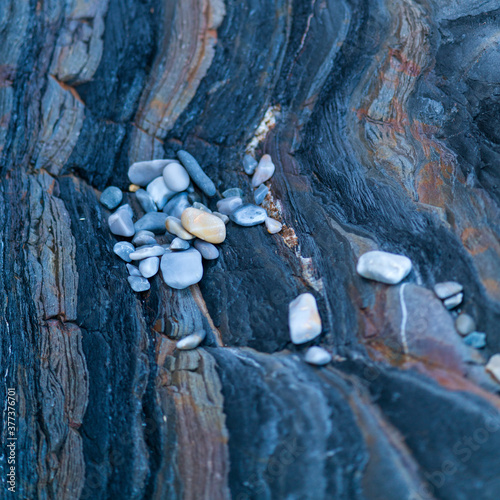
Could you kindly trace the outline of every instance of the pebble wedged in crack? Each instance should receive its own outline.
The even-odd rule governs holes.
[[[407,257],[402,255],[381,251],[371,251],[364,254],[359,258],[356,270],[358,274],[365,278],[391,285],[397,284],[403,280],[410,272],[412,268],[412,261]]]
[[[206,336],[206,333],[203,329],[202,331],[198,331],[191,334],[183,338],[176,343],[176,348],[180,350],[189,350],[193,349],[197,347],[202,343]]]
[[[158,271],[160,262],[159,257],[155,256],[153,257],[149,257],[141,261],[139,265],[139,269],[142,276],[146,278],[150,278],[154,276]]]
[[[262,184],[271,178],[275,171],[275,166],[269,154],[263,155],[258,164],[254,174],[252,178],[252,186],[255,188]]]
[[[149,212],[137,221],[134,226],[136,231],[147,230],[152,232],[157,235],[164,234],[166,230],[165,225],[168,215],[162,212]]]
[[[123,193],[118,187],[112,186],[107,187],[102,193],[100,197],[100,202],[107,208],[111,210],[116,208],[121,202],[123,198]]]
[[[331,362],[332,358],[331,354],[323,348],[316,346],[311,346],[307,351],[303,359],[308,363],[313,365],[322,366],[327,364]]]
[[[263,202],[269,191],[269,189],[265,184],[261,184],[254,192],[254,201],[256,205],[260,205]]]
[[[146,291],[150,289],[150,285],[149,281],[145,278],[143,277],[133,276],[129,276],[127,279],[132,289],[136,292],[141,292]]]
[[[162,255],[165,253],[165,249],[159,245],[154,245],[150,246],[144,246],[139,248],[134,252],[129,255],[130,259],[136,261],[145,259],[151,257],[157,257]]]
[[[289,328],[291,340],[295,344],[302,344],[314,339],[322,332],[322,325],[317,306],[315,297],[309,293],[304,293],[300,295],[289,304]]]
[[[135,163],[130,166],[128,172],[128,177],[133,184],[140,186],[145,186],[151,182],[154,179],[161,176],[166,165],[175,160],[165,159],[167,160],[154,160],[138,162]]]
[[[168,251],[162,256],[160,265],[163,279],[168,286],[177,289],[184,289],[199,282],[203,276],[202,256],[196,249],[191,248],[187,250],[175,252]]]
[[[444,300],[463,291],[463,286],[459,283],[452,281],[446,281],[448,282],[443,282],[435,284],[434,289],[436,296],[442,300]]]
[[[231,197],[225,198],[217,202],[217,208],[218,212],[225,215],[229,215],[240,206],[244,203],[239,196],[233,196]]]
[[[265,225],[267,229],[267,231],[271,234],[275,234],[281,231],[282,227],[282,224],[278,221],[269,217],[268,216],[265,220]]]
[[[258,162],[251,155],[247,154],[246,154],[243,159],[243,166],[245,173],[249,175],[253,175],[258,164]]]
[[[150,194],[144,189],[140,188],[135,193],[137,199],[139,203],[143,209],[146,213],[152,212],[156,212],[158,209],[156,204],[154,200]]]
[[[185,240],[189,240],[194,239],[195,236],[186,230],[183,226],[181,220],[173,216],[169,216],[166,220],[166,223],[165,223],[167,231],[175,235],[180,238]]]
[[[194,157],[189,153],[183,150],[176,152],[179,159],[187,171],[192,180],[207,196],[211,197],[216,194],[216,187],[212,181],[205,173]]]
[[[183,227],[192,234],[201,239],[210,243],[222,243],[226,237],[226,230],[225,225],[221,219],[214,215],[192,207],[185,209],[182,215],[181,220]]]
[[[147,193],[151,196],[159,210],[163,209],[167,202],[175,193],[169,189],[166,185],[162,176],[156,178],[148,184],[146,189]]]
[[[188,173],[184,167],[178,162],[173,162],[164,167],[163,174],[163,178],[166,185],[169,190],[173,192],[180,192],[185,191],[188,187],[190,183],[190,178]]]
[[[444,306],[448,309],[453,309],[461,304],[463,300],[463,293],[459,293],[459,294],[452,296],[448,298],[443,301]]]
[[[163,212],[170,216],[176,217],[176,218],[180,219],[184,210],[192,205],[189,202],[187,193],[179,193],[172,198],[168,202],[163,209]]]
[[[113,214],[108,218],[108,224],[111,232],[116,235],[120,236],[129,237],[135,234],[134,224],[130,215],[127,210],[121,210],[119,209]]]
[[[247,227],[254,226],[265,222],[267,217],[267,213],[265,209],[261,207],[255,205],[249,204],[245,204],[237,208],[234,212],[232,212],[229,217],[232,221],[239,225]]]
[[[129,242],[118,242],[114,245],[113,249],[114,253],[120,257],[120,258],[126,262],[131,262],[130,254],[134,252],[135,251],[135,247]]]
[[[132,242],[135,246],[152,245],[154,245],[156,242],[155,236],[153,232],[146,230],[142,230],[137,232],[136,233],[134,237],[133,236]]]
[[[219,256],[219,251],[216,246],[208,242],[196,239],[194,243],[194,247],[201,253],[202,257],[206,260],[216,260]]]

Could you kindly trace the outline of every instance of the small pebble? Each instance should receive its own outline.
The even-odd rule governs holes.
[[[162,255],[165,253],[165,249],[159,245],[154,245],[150,246],[145,246],[141,247],[133,252],[129,255],[130,259],[136,261],[145,259],[151,257],[157,257]]]
[[[118,242],[114,245],[113,249],[114,253],[120,257],[120,258],[126,262],[131,262],[130,254],[134,252],[135,251],[135,247],[129,242]]]
[[[128,281],[132,289],[136,292],[141,292],[146,291],[150,289],[150,285],[149,281],[145,278],[143,277],[133,276],[128,276]]]
[[[177,289],[184,289],[199,282],[203,276],[203,268],[201,255],[194,247],[187,250],[175,252],[168,251],[162,256],[160,265],[163,279],[168,286]]]
[[[275,234],[281,231],[282,229],[282,224],[278,221],[269,217],[268,216],[265,220],[265,224],[268,232],[271,234]]]
[[[156,242],[155,236],[153,232],[145,230],[142,230],[137,232],[132,240],[132,243],[136,246],[150,245],[154,245]]]
[[[183,211],[187,208],[191,206],[190,202],[188,201],[188,197],[187,193],[179,193],[170,200],[168,202],[163,209],[163,211],[170,216],[173,216],[179,219],[181,218]]]
[[[121,210],[123,210],[127,212],[131,219],[132,218],[134,217],[134,213],[132,209],[129,204],[125,204],[118,207],[115,213]]]
[[[133,184],[141,186],[145,186],[159,176],[161,176],[165,166],[174,160],[166,159],[168,160],[156,160],[137,162],[130,166],[128,172],[128,177]]]
[[[494,354],[490,359],[486,365],[486,370],[493,376],[496,381],[500,383],[500,354]]]
[[[403,280],[410,272],[412,268],[412,263],[410,259],[405,256],[381,251],[371,251],[364,254],[359,258],[356,270],[362,277],[387,284],[397,284]]]
[[[193,207],[208,213],[212,213],[212,211],[207,207],[203,204],[195,201],[194,203],[193,201]]]
[[[236,196],[225,198],[217,202],[217,209],[219,213],[226,215],[230,215],[237,208],[243,204],[242,198]]]
[[[481,349],[485,347],[486,345],[486,334],[481,332],[472,332],[463,338],[465,344],[477,349]]]
[[[213,216],[214,215],[220,218],[224,223],[225,224],[227,224],[229,221],[230,220],[228,216],[224,214],[222,214],[218,212],[213,212]]]
[[[179,162],[173,162],[164,167],[163,174],[163,178],[166,185],[169,190],[175,192],[181,192],[187,189],[190,183],[190,178],[186,170]]]
[[[179,159],[187,171],[192,180],[207,196],[211,197],[216,194],[216,187],[212,181],[205,173],[194,157],[186,151],[181,150],[176,153]]]
[[[473,318],[469,314],[463,313],[456,318],[455,325],[457,332],[463,335],[467,335],[472,332],[476,329],[476,324]]]
[[[117,207],[121,202],[123,198],[123,193],[118,187],[112,186],[107,187],[102,193],[100,197],[100,202],[107,208],[111,210]]]
[[[162,212],[151,212],[147,213],[135,223],[135,227],[136,231],[145,230],[151,231],[155,234],[165,234],[165,223],[167,219],[168,215]]]
[[[143,209],[146,213],[152,212],[156,212],[158,210],[155,202],[150,194],[144,189],[141,188],[136,191],[136,197],[139,203]]]
[[[168,189],[162,177],[157,177],[152,181],[148,184],[146,189],[154,201],[157,206],[160,210],[165,206],[167,202],[174,194],[174,192]]]
[[[269,154],[263,155],[258,164],[252,179],[252,186],[256,187],[265,182],[271,178],[275,171],[275,166]]]
[[[194,247],[199,251],[204,259],[209,260],[213,260],[219,258],[219,251],[216,246],[212,244],[202,240],[196,239],[194,243]]]
[[[254,173],[258,163],[251,155],[247,154],[246,154],[243,159],[243,167],[246,174],[251,175]]]
[[[448,309],[450,310],[456,307],[462,303],[463,299],[463,293],[458,293],[458,294],[448,298],[443,301],[444,306]]]
[[[150,257],[140,261],[139,267],[140,273],[146,278],[150,278],[154,276],[158,271],[160,262],[160,258],[156,257]]]
[[[322,327],[321,319],[317,307],[316,300],[312,294],[305,293],[300,295],[289,304],[289,328],[291,339],[294,344],[302,344],[314,339],[321,333]]]
[[[126,264],[127,269],[130,276],[137,276],[141,277],[142,275],[138,268],[135,266],[131,264]]]
[[[236,209],[235,211],[230,214],[230,219],[237,224],[243,226],[248,227],[257,225],[263,223],[267,217],[267,211],[261,207],[255,205],[249,204],[244,204]]]
[[[206,336],[206,331],[198,331],[187,336],[177,342],[176,348],[180,350],[190,350],[195,348],[199,346]]]
[[[463,286],[457,282],[451,281],[447,281],[449,282],[445,282],[437,283],[434,287],[434,291],[438,298],[442,300],[446,299],[463,291]]]
[[[226,234],[226,229],[222,220],[214,215],[200,210],[193,207],[189,207],[183,213],[181,219],[183,227],[192,234],[201,239],[210,243],[221,243],[225,240]]]
[[[110,230],[113,234],[120,236],[129,237],[135,234],[134,224],[130,215],[128,211],[119,209],[108,218],[108,222]]]
[[[269,189],[265,184],[261,184],[254,192],[254,200],[256,205],[260,205],[263,202],[269,191]]]
[[[173,251],[182,250],[186,250],[191,247],[189,242],[178,237],[176,237],[172,242],[169,247],[169,249]]]
[[[230,198],[234,196],[236,196],[242,198],[243,198],[243,190],[239,188],[229,188],[222,193],[223,198]]]
[[[306,362],[313,365],[322,366],[327,364],[332,361],[332,357],[330,353],[323,348],[316,346],[311,346],[307,351],[304,358]]]
[[[190,240],[194,238],[194,235],[187,231],[183,226],[181,220],[175,217],[169,216],[166,221],[165,225],[167,230],[171,233],[182,239],[186,240]],[[185,210],[192,210],[192,208],[188,208]]]
[[[129,187],[129,192],[134,193],[141,188],[139,187],[141,186],[134,184],[130,184]]]

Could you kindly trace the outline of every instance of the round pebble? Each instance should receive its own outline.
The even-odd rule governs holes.
[[[476,324],[473,318],[469,314],[463,313],[456,318],[455,325],[457,331],[462,335],[467,335],[472,332],[476,329]]]
[[[148,184],[146,189],[149,194],[152,198],[156,205],[160,210],[165,206],[167,202],[174,194],[174,192],[168,189],[162,177],[157,177],[152,181]]]
[[[232,221],[239,225],[247,227],[254,226],[263,223],[267,217],[267,211],[261,207],[255,205],[249,204],[245,204],[237,208],[234,212],[232,212],[229,217]]]
[[[410,272],[412,268],[412,263],[410,259],[405,256],[381,251],[371,251],[364,254],[359,258],[356,270],[362,277],[387,284],[397,284],[403,280]]]
[[[275,166],[269,154],[263,155],[258,164],[252,179],[252,186],[256,187],[265,182],[271,178],[275,171]]]
[[[190,183],[190,179],[189,175],[184,167],[180,163],[176,162],[173,162],[164,167],[163,174],[163,178],[166,185],[168,189],[174,192],[179,192],[183,191],[187,189]]]
[[[246,154],[243,159],[243,167],[246,174],[251,175],[254,173],[258,163],[250,154]]]
[[[190,350],[195,348],[199,346],[206,336],[206,331],[199,331],[191,334],[178,341],[175,347],[180,350]]]
[[[180,219],[170,216],[169,216],[166,221],[165,225],[167,230],[171,233],[182,239],[186,240],[190,240],[194,238],[194,235],[187,231],[183,225]],[[192,210],[192,208],[189,208],[185,210]]]
[[[179,159],[187,171],[192,180],[207,196],[211,197],[216,194],[216,187],[212,181],[205,173],[194,157],[186,151],[181,150],[176,153]]]
[[[254,200],[256,205],[260,205],[263,202],[269,191],[269,189],[265,184],[261,184],[254,192]]]
[[[219,213],[226,215],[230,215],[237,208],[243,204],[242,198],[236,196],[225,198],[217,202],[217,209]]]
[[[157,206],[151,195],[145,190],[141,188],[136,191],[136,197],[139,203],[143,209],[146,213],[158,211]]]
[[[182,226],[190,233],[201,239],[210,243],[221,243],[225,240],[226,232],[225,224],[217,216],[200,210],[193,207],[186,209],[183,213],[181,218]]]
[[[123,193],[118,187],[112,186],[107,187],[102,193],[100,197],[100,202],[107,208],[111,210],[117,207],[121,202],[123,198]]]
[[[265,223],[267,231],[271,234],[275,234],[281,231],[282,229],[282,224],[278,221],[269,217],[265,218]]]
[[[323,348],[316,346],[311,346],[307,351],[304,358],[306,362],[313,365],[322,366],[327,364],[331,362],[332,358],[331,354]]]
[[[194,243],[194,247],[199,251],[204,259],[209,260],[213,260],[219,258],[219,251],[216,246],[208,242],[197,239]]]
[[[162,255],[165,253],[165,249],[159,245],[154,245],[150,246],[145,246],[141,247],[133,252],[129,255],[130,259],[136,261],[145,259],[151,257],[157,257]]]
[[[167,160],[154,160],[138,162],[135,163],[130,166],[128,172],[128,177],[133,184],[140,186],[145,186],[154,179],[161,175],[166,165],[175,160],[165,159]]]
[[[168,215],[162,212],[151,212],[146,214],[136,222],[134,226],[136,231],[145,230],[150,231],[157,235],[164,234],[166,230],[165,225]]]
[[[189,242],[178,237],[176,237],[172,242],[169,247],[169,249],[175,251],[182,250],[186,250],[191,247]]]
[[[120,258],[126,262],[131,262],[130,254],[134,252],[135,251],[135,247],[129,242],[118,242],[114,245],[113,249],[114,253],[120,257]]]
[[[149,281],[145,278],[143,277],[133,276],[128,276],[128,281],[132,289],[136,292],[141,292],[146,291],[150,289],[150,285]]]
[[[129,237],[135,234],[134,224],[131,217],[127,210],[118,210],[108,218],[108,224],[111,232],[116,235],[120,236]]]
[[[158,271],[160,262],[159,258],[155,256],[156,257],[150,257],[140,261],[139,267],[140,273],[146,278],[150,278],[154,276]]]
[[[150,245],[154,245],[156,242],[155,236],[153,232],[146,230],[142,230],[137,232],[132,240],[132,243],[136,246]]]
[[[175,252],[168,251],[162,256],[160,265],[163,279],[168,286],[177,289],[184,289],[199,282],[203,276],[203,268],[201,255],[194,247],[187,250]]]
[[[305,293],[300,295],[289,304],[289,328],[291,339],[294,344],[302,344],[315,338],[322,332],[322,324],[317,307],[316,300],[312,294]]]

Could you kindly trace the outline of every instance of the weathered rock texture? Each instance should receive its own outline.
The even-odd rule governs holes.
[[[186,0],[56,0],[49,2],[3,0],[0,10],[0,358],[2,394],[13,387],[17,394],[17,493],[7,493],[5,447],[0,456],[2,498],[39,499],[236,499],[497,500],[500,489],[500,388],[484,370],[485,359],[500,349],[500,126],[500,54],[498,47],[499,0],[374,0]],[[109,212],[98,203],[99,193],[110,183],[127,189],[127,168],[133,161],[173,157],[180,148],[191,151],[214,181],[219,192],[239,186],[251,202],[250,178],[243,172],[242,159],[247,148],[272,155],[276,168],[265,203],[269,215],[284,223],[283,232],[270,236],[263,226],[243,228],[230,223],[218,261],[206,262],[203,282],[186,290],[170,290],[158,276],[147,293],[137,295],[129,289],[125,265],[112,251],[115,241],[106,224]],[[315,342],[334,353],[333,364],[320,370],[303,363],[303,348],[291,345],[287,325],[288,302],[306,291],[316,296],[325,333]],[[358,256],[374,248],[410,256],[415,267],[405,283],[393,287],[366,281],[354,273]],[[454,329],[454,317],[430,291],[437,281],[456,280],[464,285],[463,309],[487,335],[487,347],[481,353],[466,346]],[[176,352],[174,340],[203,328],[208,333],[202,349]],[[6,412],[2,412],[2,445],[6,444]],[[214,209],[217,200],[202,199]]]

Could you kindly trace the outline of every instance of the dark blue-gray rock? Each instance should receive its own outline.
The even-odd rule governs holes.
[[[455,295],[448,298],[443,301],[444,306],[448,309],[450,310],[455,308],[461,304],[463,300],[463,293],[459,293]]]
[[[146,230],[141,230],[136,233],[132,240],[132,243],[136,246],[150,245],[154,245],[156,242],[155,236],[153,232]]]
[[[130,254],[134,252],[135,248],[133,244],[129,242],[121,241],[123,242],[118,242],[114,245],[113,249],[114,253],[120,257],[120,258],[126,262],[131,262]]]
[[[214,245],[208,242],[198,239],[196,239],[194,243],[194,247],[199,251],[204,259],[209,260],[213,260],[219,258],[219,252],[218,248]]]
[[[260,205],[263,202],[269,191],[269,189],[265,184],[261,184],[254,192],[254,200],[256,205]]]
[[[246,204],[239,207],[233,212],[229,216],[232,221],[239,225],[248,227],[257,225],[262,223],[266,220],[267,214],[266,210],[261,207],[254,205],[250,204]]]
[[[112,233],[119,236],[129,237],[134,235],[135,231],[133,222],[128,211],[126,210],[117,210],[116,212],[109,216],[108,221],[109,228]]]
[[[150,285],[149,281],[145,278],[143,277],[133,276],[129,276],[127,279],[132,289],[136,292],[141,292],[146,291],[150,289]]]
[[[151,195],[145,190],[141,188],[136,191],[135,194],[138,201],[141,206],[146,213],[152,212],[156,212],[158,209],[156,204]]]
[[[134,226],[136,231],[147,230],[152,232],[157,235],[161,234],[165,234],[166,230],[165,222],[166,222],[168,215],[162,212],[151,212],[146,214],[136,222]]]
[[[442,282],[434,284],[434,291],[437,297],[444,300],[463,291],[463,287],[461,284],[454,281],[448,281],[446,282]]]
[[[251,175],[254,173],[258,163],[252,155],[246,154],[243,159],[243,167],[246,174]]]
[[[216,194],[216,188],[213,182],[205,173],[195,158],[189,153],[183,150],[180,150],[176,153],[179,159],[187,171],[192,180],[207,196],[211,197]]]
[[[141,186],[145,186],[159,176],[161,176],[166,165],[167,165],[174,160],[167,159],[165,160],[154,160],[138,162],[135,163],[130,166],[128,172],[128,177],[132,183]]]
[[[168,286],[177,289],[184,289],[199,282],[203,276],[202,256],[196,249],[191,248],[187,250],[174,252],[168,251],[162,256],[160,265],[163,279]]]
[[[222,193],[222,196],[225,198],[230,198],[236,196],[242,198],[243,198],[243,190],[239,188],[229,188]]]
[[[159,210],[163,209],[169,199],[174,196],[175,192],[170,190],[166,185],[164,181],[163,176],[161,176],[154,179],[147,185],[146,190],[153,200]]]
[[[152,256],[140,261],[139,270],[143,277],[147,278],[151,278],[158,272],[160,261],[157,256]]]
[[[178,237],[176,237],[169,246],[169,249],[175,251],[183,250],[187,250],[191,246],[189,242],[185,240]]]
[[[467,335],[472,332],[476,329],[476,323],[474,319],[469,315],[464,312],[457,317],[455,321],[455,325],[457,332],[463,335]]]
[[[151,257],[155,257],[163,255],[165,253],[165,249],[159,245],[143,246],[137,249],[129,255],[129,259],[136,261],[142,260]]]
[[[102,193],[100,197],[100,202],[107,208],[111,210],[117,207],[121,202],[123,198],[123,193],[118,187],[112,186],[107,187]]]
[[[142,276],[142,275],[139,269],[135,266],[131,264],[126,264],[127,269],[130,276]]]
[[[481,332],[471,332],[471,333],[465,336],[463,340],[465,344],[466,344],[477,349],[481,349],[485,347],[486,345],[486,334]]]
[[[230,216],[229,215],[232,213],[239,207],[243,204],[242,199],[238,196],[233,196],[231,197],[225,198],[217,202],[217,211],[222,214]]]
[[[170,216],[176,217],[176,218],[180,219],[183,211],[187,208],[191,206],[191,204],[188,199],[188,194],[183,192],[176,195],[168,201],[164,208],[163,207],[163,212]]]

